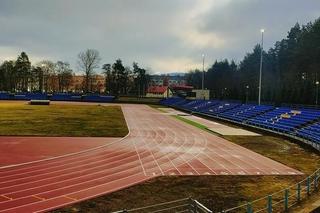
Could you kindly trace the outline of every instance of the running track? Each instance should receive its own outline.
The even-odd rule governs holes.
[[[175,119],[145,105],[122,105],[123,110],[130,132],[125,138],[93,150],[72,155],[10,167],[0,167],[0,212],[43,212],[121,189],[147,180],[157,176],[166,175],[297,175],[302,174],[297,171],[214,135],[198,129]]]

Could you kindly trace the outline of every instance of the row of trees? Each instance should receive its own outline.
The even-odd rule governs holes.
[[[134,62],[133,65],[133,70],[129,67],[124,67],[121,60],[119,59],[113,64],[104,64],[103,67],[104,73],[106,80],[106,84],[109,85],[109,93],[113,95],[124,94],[135,94],[140,97],[144,95],[146,90],[149,79],[149,75],[145,69],[139,67],[138,63]]]
[[[149,75],[147,74],[147,70],[139,67],[138,63],[134,62],[132,67],[124,66],[121,59],[117,59],[112,65],[107,63],[102,65],[103,73],[105,77],[105,84],[106,92],[112,95],[116,96],[120,94],[128,95],[129,94],[135,94],[139,96],[144,95],[146,90],[149,79]],[[83,70],[85,75],[85,86],[84,91],[89,92],[92,87],[90,85],[90,80],[95,74],[95,69],[99,68],[99,64],[101,60],[98,50],[88,49],[86,51],[79,53],[78,58],[78,64],[81,70]]]
[[[267,52],[263,51],[263,57],[262,94],[262,101],[268,102],[281,103],[290,103],[315,104],[317,101],[320,73],[320,18],[314,22],[301,26],[298,24],[291,28],[286,38],[276,43],[273,48],[270,48]],[[258,88],[259,70],[261,49],[260,45],[256,45],[251,53],[248,53],[238,65],[233,61],[224,60],[222,61],[215,61],[213,65],[205,72],[205,87],[211,90],[212,98],[236,99],[245,101],[247,98],[252,101],[258,99]],[[187,73],[187,82],[197,88],[201,87],[201,73],[198,69]]]
[[[46,60],[42,61],[38,63],[34,66],[32,66],[27,54],[23,52],[18,56],[16,61],[11,60],[9,61],[4,61],[0,66],[0,91],[10,91],[14,92],[19,91],[23,92],[32,91],[63,91],[67,90],[71,82],[73,72],[68,62],[58,61],[56,63]]]
[[[5,61],[0,65],[0,91],[23,92],[31,91],[34,92],[65,92],[70,91],[70,86],[75,83],[75,74],[71,68],[69,63],[61,61],[53,62],[49,60],[44,60],[32,66],[28,56],[24,51],[17,58],[17,60]],[[134,61],[132,68],[127,66],[125,67],[120,59],[116,60],[116,62],[112,64],[102,64],[102,71],[95,71],[100,68],[101,57],[98,51],[93,49],[88,49],[78,54],[78,67],[83,73],[82,83],[79,88],[73,88],[78,91],[89,92],[97,92],[97,87],[94,86],[96,80],[97,74],[105,77],[105,92],[113,95],[126,94],[135,94],[140,96],[144,94],[147,87],[149,76],[146,70],[142,68]]]

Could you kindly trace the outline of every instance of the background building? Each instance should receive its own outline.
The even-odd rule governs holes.
[[[165,98],[172,97],[173,94],[171,89],[167,86],[149,86],[148,90],[147,91],[146,97],[161,98]]]
[[[90,79],[89,85],[90,89],[90,91],[100,93],[102,93],[106,91],[105,84],[105,77],[101,75],[93,75]],[[71,85],[70,83],[69,91],[74,92],[83,92],[85,87],[85,76],[74,75],[72,78]]]

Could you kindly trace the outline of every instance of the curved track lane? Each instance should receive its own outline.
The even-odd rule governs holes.
[[[211,134],[184,123],[144,105],[121,105],[130,131],[128,136],[117,142],[109,144],[93,150],[72,155],[10,167],[0,168],[0,212],[42,212],[118,190],[144,181],[157,176],[166,175],[297,175],[301,173],[286,166]]]

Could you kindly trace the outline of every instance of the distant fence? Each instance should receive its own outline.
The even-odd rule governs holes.
[[[274,193],[250,202],[245,203],[241,205],[218,212],[221,213],[233,213],[238,212],[251,213],[256,212],[254,213],[265,212],[269,213],[276,212],[284,212],[288,211],[291,207],[305,199],[309,197],[313,193],[317,192],[319,188],[320,168],[312,174],[303,180],[294,185]],[[207,207],[198,201],[191,198],[182,199],[166,202],[134,209],[124,210],[117,211],[112,213],[142,213],[146,212],[151,213],[180,213],[184,212],[195,213],[213,213],[214,207],[210,205],[211,210]],[[213,202],[208,202],[213,205]]]

